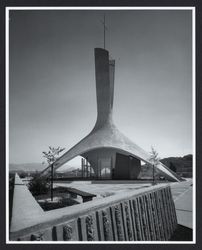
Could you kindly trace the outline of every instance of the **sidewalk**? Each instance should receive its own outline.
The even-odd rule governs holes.
[[[193,208],[192,210],[193,202],[193,193],[192,182],[191,180],[189,181],[179,183],[181,184],[175,185],[171,185],[171,188],[175,204],[177,216],[178,224],[193,229]]]

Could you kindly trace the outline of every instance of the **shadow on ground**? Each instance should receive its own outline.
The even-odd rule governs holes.
[[[170,240],[171,241],[192,241],[193,239],[193,234],[192,236],[193,232],[192,229],[188,228],[178,224],[178,226]]]

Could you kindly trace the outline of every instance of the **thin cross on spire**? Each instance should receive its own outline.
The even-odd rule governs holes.
[[[104,16],[102,23],[103,24],[104,36],[104,48],[105,50],[106,38],[106,30],[108,30],[106,25],[105,24],[105,13]]]

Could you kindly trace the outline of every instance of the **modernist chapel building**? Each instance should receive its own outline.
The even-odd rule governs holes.
[[[94,176],[100,179],[102,170],[107,168],[109,173],[110,179],[137,179],[141,169],[141,161],[149,163],[152,168],[152,163],[150,160],[150,154],[145,151],[120,132],[113,121],[113,108],[114,86],[115,60],[110,60],[108,51],[101,48],[94,48],[95,62],[96,87],[97,101],[97,120],[95,125],[91,132],[84,138],[60,157],[54,164],[54,171],[66,163],[77,156],[81,156],[87,160],[94,172]],[[163,164],[159,162],[156,167],[159,173],[169,180],[174,181],[179,181],[179,177]]]

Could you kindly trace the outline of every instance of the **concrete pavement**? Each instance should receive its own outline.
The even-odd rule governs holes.
[[[171,184],[171,189],[173,197],[175,204],[177,216],[178,224],[182,225],[189,228],[193,229],[193,192],[192,179],[190,179],[185,182]]]

